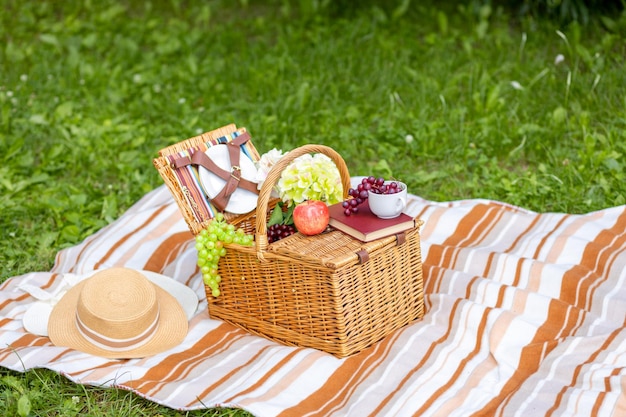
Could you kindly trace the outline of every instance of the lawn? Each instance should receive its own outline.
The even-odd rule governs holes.
[[[76,244],[114,220],[142,196],[163,183],[151,162],[161,148],[229,123],[247,127],[261,153],[276,147],[285,150],[310,142],[330,145],[342,154],[353,175],[375,174],[404,180],[412,193],[437,201],[471,198],[496,199],[533,210],[582,213],[626,203],[626,65],[626,12],[593,15],[587,24],[557,20],[496,6],[492,2],[365,1],[356,6],[350,2],[306,1],[121,1],[53,2],[4,0],[0,18],[0,281],[28,272],[50,270],[57,250]],[[1,370],[0,375],[0,407],[10,414],[63,415],[232,415],[230,410],[216,408],[183,414],[143,400],[127,392],[77,386],[48,371],[37,370],[23,374]]]

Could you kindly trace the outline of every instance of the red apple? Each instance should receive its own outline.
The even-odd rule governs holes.
[[[318,234],[324,231],[328,225],[329,221],[329,211],[327,206],[324,202],[315,200],[308,200],[299,204],[294,208],[293,215],[294,224],[297,230],[301,233],[309,236]]]

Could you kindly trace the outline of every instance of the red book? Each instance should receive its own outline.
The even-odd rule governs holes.
[[[405,213],[401,213],[398,217],[391,219],[381,219],[371,212],[367,200],[364,203],[358,206],[358,213],[346,216],[341,202],[328,207],[330,216],[329,225],[364,242],[367,242],[399,233],[414,228],[416,225],[415,219]]]

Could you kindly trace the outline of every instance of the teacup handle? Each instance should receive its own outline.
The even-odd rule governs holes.
[[[397,197],[399,197],[396,201],[396,207],[400,209],[400,211],[404,210],[404,209],[406,206],[407,200],[405,196],[403,195],[401,195]]]

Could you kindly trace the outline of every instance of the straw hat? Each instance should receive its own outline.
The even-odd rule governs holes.
[[[188,324],[185,312],[174,297],[150,281],[138,271],[125,268],[110,268],[96,273],[91,277],[78,283],[65,294],[53,309],[48,322],[48,333],[53,344],[72,348],[95,355],[110,358],[137,358],[154,355],[174,347],[181,343],[188,331]]]

